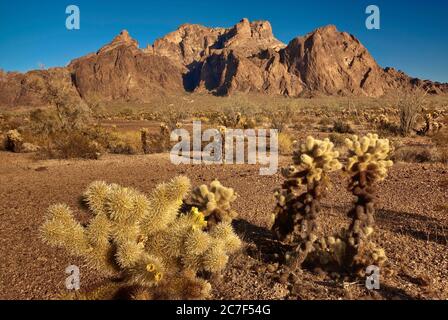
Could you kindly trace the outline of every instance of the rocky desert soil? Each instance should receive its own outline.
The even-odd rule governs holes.
[[[368,291],[362,281],[353,281],[349,279],[335,279],[316,270],[297,271],[286,280],[281,271],[263,258],[271,240],[269,231],[271,216],[274,205],[273,190],[282,183],[281,174],[263,177],[258,174],[258,166],[247,165],[197,166],[176,166],[170,163],[168,154],[140,156],[109,155],[97,161],[76,160],[62,161],[53,160],[37,161],[30,155],[0,152],[0,299],[50,299],[65,291],[65,267],[75,264],[81,267],[81,287],[89,286],[101,280],[96,273],[83,267],[82,261],[68,256],[65,251],[52,248],[42,243],[38,234],[38,227],[43,223],[45,211],[51,204],[62,202],[78,209],[78,219],[86,222],[89,216],[80,209],[79,197],[87,185],[94,180],[103,180],[137,188],[147,193],[157,184],[180,174],[190,177],[194,185],[208,183],[217,178],[225,185],[235,188],[239,195],[234,208],[240,213],[234,227],[245,242],[245,248],[231,259],[222,279],[214,279],[214,299],[448,299],[448,165],[436,164],[397,164],[391,169],[389,177],[378,187],[377,226],[376,241],[385,248],[389,261],[387,270],[382,270],[380,291]],[[323,202],[323,211],[320,218],[323,232],[331,232],[349,223],[345,216],[353,199],[346,191],[346,180],[339,173],[333,176],[334,185]],[[281,166],[289,164],[289,158],[281,158]]]

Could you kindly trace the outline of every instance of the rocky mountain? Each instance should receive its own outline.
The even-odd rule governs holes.
[[[377,97],[385,94],[390,90],[401,90],[423,85],[433,94],[448,93],[448,85],[412,78],[392,68],[381,68],[363,45],[352,35],[337,30],[335,26],[327,26],[316,30],[302,37],[295,38],[286,45],[274,37],[271,25],[266,21],[250,21],[244,19],[231,28],[209,28],[198,25],[186,24],[142,50],[127,31],[123,31],[111,42],[96,52],[72,61],[67,67],[32,71],[25,74],[0,72],[0,106],[38,106],[48,103],[49,88],[62,86],[72,95],[80,98],[87,102],[102,101],[147,101],[156,93],[170,94],[185,91],[207,92],[218,95],[227,95],[237,92],[252,92],[296,97],[306,95],[348,95]]]

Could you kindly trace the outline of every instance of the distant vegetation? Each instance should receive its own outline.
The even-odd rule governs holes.
[[[97,159],[106,153],[129,154],[146,154],[170,151],[172,144],[169,140],[169,133],[175,128],[188,127],[193,120],[199,120],[207,127],[250,128],[274,128],[280,131],[280,153],[290,155],[293,142],[303,133],[320,133],[324,136],[332,135],[336,144],[342,144],[344,139],[352,134],[372,131],[391,138],[395,143],[407,136],[425,140],[425,145],[415,148],[411,146],[402,145],[396,150],[395,159],[402,161],[446,161],[446,147],[440,137],[446,136],[448,101],[448,96],[428,96],[415,94],[401,97],[385,97],[381,99],[365,98],[343,98],[325,97],[309,99],[299,99],[253,95],[238,95],[227,97],[214,97],[208,94],[195,94],[169,97],[155,96],[153,102],[148,104],[96,103],[88,107],[81,101],[72,101],[64,91],[50,91],[52,106],[27,110],[13,110],[5,111],[0,114],[0,131],[2,135],[2,149],[15,152],[32,152],[39,158],[76,158]],[[411,155],[414,149],[421,155]],[[18,140],[13,143],[11,136]]]

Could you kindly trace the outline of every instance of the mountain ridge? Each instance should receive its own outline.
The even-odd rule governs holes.
[[[303,36],[296,37],[286,44],[275,38],[271,25],[268,21],[251,21],[244,19],[231,28],[211,28],[195,24],[183,24],[177,29],[144,48],[124,30],[111,41],[95,52],[73,60],[65,67],[31,71],[26,73],[0,73],[0,106],[34,106],[46,104],[50,86],[63,87],[71,94],[87,102],[120,100],[146,102],[156,93],[172,94],[180,92],[205,92],[217,95],[230,95],[236,92],[255,93],[295,97],[319,95],[340,96],[358,96],[379,97],[393,90],[411,89],[417,86],[423,86],[432,94],[448,93],[448,84],[413,78],[393,68],[381,68],[363,44],[354,36],[346,32],[341,32],[333,25],[321,27]]]

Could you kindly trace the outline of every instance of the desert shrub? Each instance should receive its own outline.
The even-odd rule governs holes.
[[[135,111],[132,109],[128,107],[129,108],[125,108],[119,112],[118,116],[122,118],[131,119],[135,116]]]
[[[33,133],[37,133],[33,137],[33,142],[42,147],[38,155],[39,158],[59,158],[66,159],[73,158],[96,159],[102,154],[106,152],[114,154],[122,154],[133,155],[141,152],[141,146],[140,133],[136,131],[129,131],[123,132],[98,126],[94,126],[71,130],[64,130],[57,126],[53,127],[43,125],[48,122],[43,121],[42,126],[39,122],[35,122],[32,129],[26,135],[26,137],[31,137]],[[53,123],[51,120],[47,123]]]
[[[431,141],[438,147],[448,147],[448,128],[444,128],[435,134],[431,137]]]
[[[49,83],[46,98],[55,107],[56,117],[60,131],[67,131],[78,130],[87,126],[92,121],[92,115],[91,111],[82,99],[71,94],[66,86],[61,84],[54,80]]]
[[[50,135],[46,144],[41,146],[37,155],[39,158],[54,159],[70,159],[74,158],[91,159],[99,159],[99,158],[103,152],[102,146],[96,141],[91,139],[91,138],[87,133],[80,131],[75,131],[71,132],[61,132]]]
[[[448,163],[448,130],[447,128],[443,128],[443,129],[439,131],[431,137],[431,141],[435,144],[437,152],[438,152],[439,156],[439,161],[443,163]]]
[[[427,92],[420,88],[418,88],[412,91],[403,91],[398,98],[398,107],[400,118],[400,131],[403,136],[408,136],[413,132],[417,119],[419,115],[422,111],[426,102],[426,98]]]
[[[10,113],[4,113],[0,114],[0,131],[4,132],[4,133],[10,130],[14,130],[19,129],[24,125],[25,121],[24,117],[19,115],[15,115]]]
[[[354,131],[350,123],[342,120],[336,120],[333,124],[332,132],[333,130],[333,132],[345,134],[346,133],[353,134],[354,132]]]
[[[90,132],[89,125],[91,121],[91,114],[89,108],[80,98],[70,94],[69,89],[55,80],[49,82],[46,99],[51,103],[53,107],[48,109],[37,109],[30,112],[27,124],[22,125],[20,130],[27,141],[25,145],[28,151],[40,149],[37,156],[40,158],[63,158],[61,159],[76,158],[97,159],[102,152],[102,148],[100,144],[89,136]]]
[[[257,122],[255,117],[249,116],[245,115],[247,116],[243,116],[240,122],[239,126],[243,129],[253,129],[257,127]]]
[[[141,131],[141,136],[140,140],[141,144],[144,149],[145,153],[159,153],[166,152],[170,150],[172,145],[171,140],[171,131],[168,125],[164,123],[161,123],[159,132],[151,134],[146,130]]]
[[[436,135],[441,131],[442,131],[444,126],[443,123],[439,122],[437,118],[439,117],[439,113],[438,112],[434,112],[432,113],[428,113],[424,114],[423,118],[424,120],[424,126],[415,131],[417,132],[416,133],[421,136],[425,136]]]
[[[48,135],[56,133],[64,130],[64,126],[59,116],[56,111],[52,109],[51,110],[35,109],[30,114],[30,124],[29,128],[32,133],[39,135]]]
[[[238,111],[237,111],[233,108],[225,108],[222,113],[221,113],[215,118],[218,125],[225,126],[225,127],[234,129],[239,128],[242,120],[242,113]]]
[[[139,132],[127,131],[129,132],[111,132],[106,147],[109,152],[115,154],[124,154],[131,155],[138,154],[141,150],[141,145],[140,136]]]
[[[281,131],[278,135],[278,149],[280,154],[284,155],[288,155],[292,154],[294,145],[294,141],[291,135],[287,133]]]
[[[399,161],[411,163],[416,163],[435,162],[439,161],[440,156],[437,150],[433,148],[428,147],[414,146],[404,146],[395,150],[392,155],[392,160],[397,162]]]
[[[114,128],[110,129],[99,126],[95,126],[86,130],[85,130],[90,138],[95,141],[99,143],[99,145],[103,147],[105,151],[114,154],[124,154],[131,155],[139,153],[141,150],[140,134],[136,131],[126,131],[124,132],[118,131]]]
[[[285,110],[278,111],[273,113],[270,117],[271,121],[271,125],[270,128],[278,130],[280,133],[286,130],[291,123],[293,116],[293,112],[290,108],[286,108]]]
[[[329,126],[334,124],[332,123],[334,123],[332,119],[327,117],[322,117],[324,118],[321,118],[318,122],[319,125],[324,126]]]
[[[155,120],[159,121],[162,123],[167,127],[170,132],[173,130],[182,126],[182,122],[187,116],[187,111],[183,109],[185,108],[175,109],[171,107],[168,107],[167,109],[161,112],[156,113],[154,121]]]
[[[400,126],[393,122],[388,120],[387,118],[383,118],[378,122],[376,124],[376,130],[380,133],[384,135],[398,135],[402,132],[400,128]]]
[[[219,274],[225,267],[230,255],[238,250],[242,244],[229,223],[222,222],[210,227],[205,219],[204,213],[195,208],[183,213],[179,212],[183,201],[190,189],[190,180],[185,177],[177,177],[168,183],[160,184],[148,197],[136,190],[102,182],[93,182],[84,193],[84,199],[92,215],[90,222],[85,226],[76,221],[70,208],[62,203],[49,208],[46,221],[41,228],[41,234],[44,241],[50,245],[66,249],[69,254],[84,258],[88,267],[99,272],[111,280],[89,292],[85,292],[73,298],[96,299],[113,299],[119,296],[130,299],[203,299],[210,295],[211,285],[202,275],[206,273]]]

